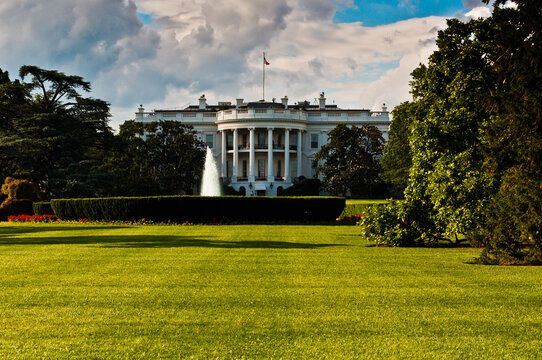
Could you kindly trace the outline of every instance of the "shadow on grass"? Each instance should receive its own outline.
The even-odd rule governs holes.
[[[39,226],[0,226],[0,238],[7,237],[11,235],[20,234],[24,234],[48,232],[57,231],[68,232],[84,230],[98,230],[119,229],[126,228],[126,226],[107,226],[109,225],[101,226],[68,226],[44,225]]]
[[[335,246],[344,246],[341,244],[318,244],[277,241],[227,241],[215,240],[211,238],[202,238],[186,236],[126,235],[104,236],[90,236],[56,237],[16,238],[12,238],[4,236],[0,236],[0,246],[11,245],[93,245],[106,248],[165,248],[188,247],[223,248],[259,248],[282,249],[312,249]]]

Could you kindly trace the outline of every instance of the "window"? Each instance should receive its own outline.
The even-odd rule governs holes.
[[[265,177],[265,160],[261,159],[259,160],[258,161],[258,177]]]
[[[290,176],[293,177],[297,177],[297,160],[291,160],[290,163]]]
[[[213,148],[214,144],[214,135],[206,135],[206,143],[207,147],[212,148]]]
[[[292,134],[290,137],[290,148],[293,149],[297,149],[297,143],[298,135],[296,134]]]
[[[282,176],[282,172],[281,167],[282,169],[282,163],[280,159],[278,160],[277,161],[277,177],[281,177]]]
[[[232,176],[232,161],[230,160],[229,159],[226,163],[226,177],[231,178]]]
[[[266,134],[262,132],[261,131],[258,135],[258,145],[265,145],[265,136]]]
[[[248,175],[248,162],[247,160],[243,160],[242,163],[242,175],[243,177],[247,177]]]
[[[277,137],[277,143],[279,144],[276,144],[280,147],[282,144],[282,134],[279,133]]]
[[[248,144],[247,134],[243,134],[242,139],[243,143],[243,147],[246,148],[247,148]]]
[[[318,134],[311,134],[311,148],[314,149],[318,148]]]
[[[229,148],[233,148],[233,134],[227,134],[227,147]]]

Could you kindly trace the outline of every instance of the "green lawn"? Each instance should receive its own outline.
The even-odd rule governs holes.
[[[0,359],[105,359],[207,358],[340,359],[402,358],[423,359],[533,359],[542,357],[542,267],[493,267],[467,264],[480,252],[476,249],[415,249],[371,247],[359,237],[355,226],[171,226],[23,225],[1,223],[0,231]]]

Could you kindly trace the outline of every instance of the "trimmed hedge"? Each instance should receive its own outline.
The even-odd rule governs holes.
[[[33,210],[35,215],[55,215],[50,202],[34,202],[32,206],[33,206]]]
[[[100,221],[143,219],[159,222],[232,222],[236,221],[247,222],[290,221],[333,221],[340,215],[345,205],[345,199],[337,197],[255,197],[233,196],[210,197],[196,196],[157,196],[153,197],[127,197],[105,198],[75,199],[55,199],[50,202],[56,216],[63,220],[75,220],[86,219]]]

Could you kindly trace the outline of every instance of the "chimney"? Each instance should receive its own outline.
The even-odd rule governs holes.
[[[243,103],[244,99],[242,98],[237,98],[236,101],[236,108],[239,108]]]
[[[382,112],[387,112],[387,108],[385,102],[382,107]]]
[[[324,96],[324,92],[323,91],[320,95],[319,100],[319,109],[321,110],[325,110],[326,102],[325,103],[326,99]]]
[[[207,105],[206,103],[206,99],[204,94],[203,93],[199,99],[199,109],[201,110],[205,110]]]
[[[144,109],[145,110],[142,104],[141,103],[138,109],[139,114],[140,113],[144,113]]]
[[[281,98],[282,104],[286,110],[288,107],[288,98],[287,96],[283,96],[285,97]]]

